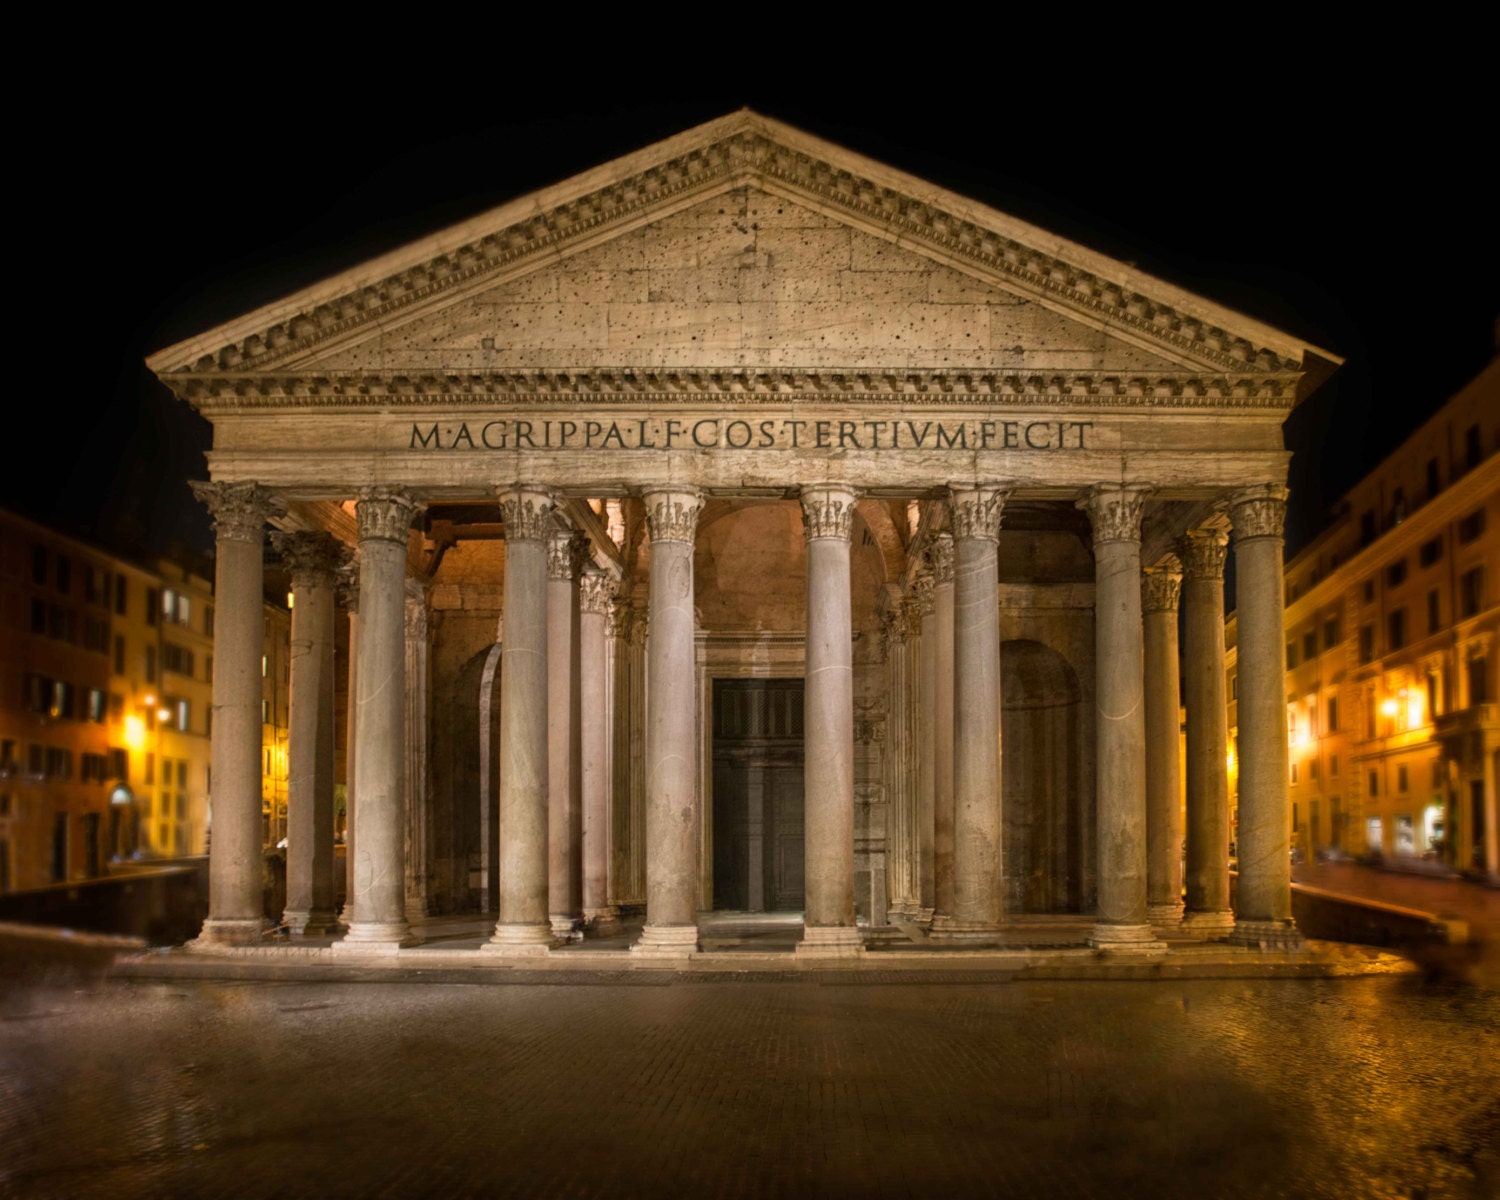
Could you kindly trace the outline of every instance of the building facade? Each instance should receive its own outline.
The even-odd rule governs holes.
[[[1500,872],[1496,785],[1500,730],[1497,673],[1500,639],[1500,365],[1495,360],[1340,501],[1335,522],[1286,565],[1286,688],[1292,840],[1307,857],[1332,850],[1354,855],[1437,859],[1459,870],[1494,876]],[[1230,688],[1235,686],[1235,652],[1230,649]]]
[[[99,876],[113,863],[204,854],[209,843],[214,612],[212,586],[202,575],[175,562],[159,561],[152,570],[16,515],[0,511],[0,891],[24,890]],[[267,756],[267,843],[278,778],[284,812],[287,630],[286,612],[267,604],[265,656],[278,664],[266,681],[267,747],[281,746],[280,760]]]
[[[992,943],[1023,914],[1084,914],[1101,952],[1162,954],[1164,928],[1259,945],[1295,944],[1288,890],[1281,538],[1287,458],[1279,426],[1292,405],[1338,362],[1330,354],[1021,222],[750,112],[740,112],[488,213],[152,356],[153,371],[214,424],[209,482],[198,487],[217,525],[213,901],[205,942],[256,941],[265,927],[254,861],[267,761],[258,753],[265,525],[292,578],[286,924],[303,935],[336,931],[330,880],[334,741],[329,681],[335,625],[350,622],[350,905],[338,947],[369,954],[409,943],[412,919],[443,913],[494,913],[493,954],[533,955],[582,930],[614,930],[621,907],[644,906],[640,957],[691,954],[703,909],[800,909],[807,956],[859,954],[862,925],[909,918],[941,943]],[[1238,910],[1229,906],[1222,570],[1232,545],[1241,583],[1241,867]],[[1186,830],[1179,802],[1178,620],[1186,624]]]

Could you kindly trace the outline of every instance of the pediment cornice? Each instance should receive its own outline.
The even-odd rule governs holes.
[[[597,369],[513,370],[461,374],[269,372],[192,372],[170,377],[180,395],[205,412],[291,408],[344,409],[435,406],[480,407],[517,403],[614,405],[723,403],[783,405],[803,403],[1013,407],[1042,405],[1093,408],[1287,410],[1293,405],[1299,378],[1297,372],[1216,374],[1191,372],[1139,374],[1070,371],[1066,373],[983,371],[717,368],[608,368]]]
[[[1298,372],[1308,351],[1335,363],[1337,357],[1053,235],[750,112],[741,112],[507,206],[152,356],[147,364],[171,384],[177,376],[239,375],[295,369],[367,329],[389,328],[469,291],[505,281],[731,187],[752,183],[1101,328],[1189,367],[1241,375]]]

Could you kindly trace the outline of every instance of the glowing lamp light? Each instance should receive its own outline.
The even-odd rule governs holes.
[[[161,707],[157,709],[157,719],[161,722],[167,722],[171,717],[171,710],[166,707]]]
[[[124,736],[128,749],[135,751],[141,751],[145,744],[145,724],[141,717],[134,715],[127,715],[124,720]]]
[[[1381,714],[1389,718],[1393,718],[1398,714],[1400,706],[1396,698],[1392,697],[1385,700],[1381,706]]]

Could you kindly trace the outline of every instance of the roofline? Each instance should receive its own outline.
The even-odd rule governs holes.
[[[359,288],[427,262],[529,217],[534,217],[659,164],[743,132],[757,132],[787,147],[860,173],[875,182],[1071,264],[1132,291],[1142,292],[1192,317],[1223,328],[1307,365],[1310,356],[1338,367],[1344,358],[1058,235],[774,119],[746,107],[507,202],[327,278],[262,307],[148,355],[145,365],[158,374],[188,367],[202,357]]]

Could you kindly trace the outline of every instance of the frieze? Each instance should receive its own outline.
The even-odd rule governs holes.
[[[541,541],[548,534],[548,522],[555,505],[550,493],[541,488],[519,485],[513,488],[501,489],[499,496],[505,540],[510,541]]]
[[[530,266],[559,258],[581,241],[596,242],[610,230],[639,222],[648,212],[678,205],[738,180],[766,179],[862,226],[1030,293],[1086,313],[1102,325],[1124,330],[1177,353],[1226,367],[1269,371],[1295,369],[1297,364],[1270,350],[1064,260],[805,152],[781,144],[762,129],[744,128],[582,195],[438,254],[426,261],[318,304],[197,360],[192,369],[199,372],[269,366],[306,354],[321,345],[377,322],[386,325],[448,293],[523,273]]]
[[[955,539],[998,541],[1004,505],[1010,494],[1010,489],[990,486],[962,487],[956,486],[950,490],[949,511],[952,530]]]
[[[1288,489],[1278,484],[1266,484],[1237,490],[1227,497],[1228,512],[1236,541],[1268,537],[1281,538],[1283,534],[1286,504],[1289,493]]]
[[[654,541],[677,541],[692,544],[695,537],[697,520],[704,503],[702,495],[697,489],[684,487],[658,491],[649,489],[643,496],[645,505],[650,539]]]
[[[1219,580],[1223,578],[1228,542],[1228,535],[1217,529],[1188,530],[1177,540],[1176,547],[1185,578]]]
[[[350,548],[328,533],[317,531],[298,531],[294,532],[272,532],[271,542],[291,577],[294,592],[317,586],[328,586],[337,581],[339,571],[349,560]]]
[[[359,539],[363,541],[371,539],[390,540],[406,544],[413,518],[425,508],[407,489],[384,486],[373,486],[360,489],[356,504],[356,515]]]
[[[1296,373],[1260,374],[1177,371],[1142,374],[1096,371],[1002,371],[907,368],[891,371],[785,367],[775,368],[704,367],[671,369],[627,366],[591,369],[517,369],[476,373],[318,372],[165,376],[179,396],[205,411],[301,408],[431,407],[435,402],[479,407],[499,401],[575,410],[580,402],[602,407],[641,405],[714,407],[730,396],[739,404],[806,404],[832,400],[849,405],[939,406],[970,402],[989,408],[1047,404],[1081,408],[1284,409],[1294,404],[1298,380]]]
[[[1150,486],[1137,484],[1100,484],[1090,489],[1077,502],[1077,507],[1086,511],[1089,515],[1093,531],[1093,540],[1096,545],[1118,541],[1130,541],[1139,542],[1142,518],[1146,497],[1154,490]]]
[[[856,498],[853,490],[837,485],[820,485],[801,488],[800,498],[804,521],[804,532],[808,541],[819,539],[839,539],[847,542],[850,538]]]
[[[196,498],[209,509],[216,537],[222,541],[261,542],[266,520],[285,511],[283,504],[271,491],[253,482],[237,483],[192,481],[190,485]]]
[[[577,577],[587,559],[588,539],[582,533],[569,529],[553,529],[547,537],[548,578],[553,580],[570,581]]]

